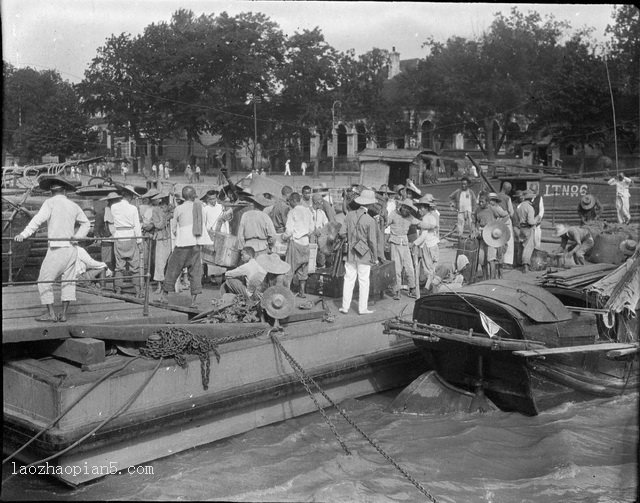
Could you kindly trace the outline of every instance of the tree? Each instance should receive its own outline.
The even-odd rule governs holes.
[[[4,148],[28,162],[39,162],[42,156],[50,153],[65,157],[73,154],[87,152],[91,147],[91,143],[96,141],[95,135],[90,132],[88,124],[88,115],[81,110],[80,100],[71,84],[62,80],[58,73],[50,70],[38,71],[30,68],[16,69],[3,61],[4,90],[3,137]]]

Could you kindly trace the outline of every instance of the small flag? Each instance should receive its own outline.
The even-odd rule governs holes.
[[[480,315],[482,324],[486,332],[491,338],[496,337],[499,331],[504,329],[496,323],[484,313],[482,311],[478,311]]]

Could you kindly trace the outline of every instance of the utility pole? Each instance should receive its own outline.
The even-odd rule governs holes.
[[[256,102],[256,98],[254,95],[253,104],[253,108],[254,108],[253,112],[254,118],[254,143],[252,161],[252,171],[255,170],[255,163],[257,151],[257,113]]]
[[[336,136],[335,113],[335,108],[336,104],[342,105],[340,101],[337,100],[333,102],[332,109],[332,179],[335,183],[335,159],[337,144],[336,146],[337,141],[334,141]]]

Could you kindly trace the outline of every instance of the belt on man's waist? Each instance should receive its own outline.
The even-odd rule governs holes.
[[[519,224],[519,227],[522,228],[530,228],[534,227],[533,225],[523,224]]]
[[[263,240],[265,241],[269,238],[255,237],[247,237],[246,236],[245,241],[254,240]]]
[[[133,227],[115,227],[116,230],[132,230],[135,228]]]

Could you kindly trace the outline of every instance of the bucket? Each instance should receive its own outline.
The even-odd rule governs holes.
[[[216,232],[214,232],[214,254],[213,263],[218,266],[235,268],[239,262],[240,252],[237,245],[238,241],[237,237],[231,234],[227,234]]]
[[[276,234],[276,236],[273,248],[274,253],[275,253],[283,258],[286,254],[288,246],[287,242],[283,241],[282,237],[282,233],[278,234]]]
[[[538,271],[545,270],[549,262],[549,254],[542,250],[538,249],[534,249],[531,259],[531,270]]]

